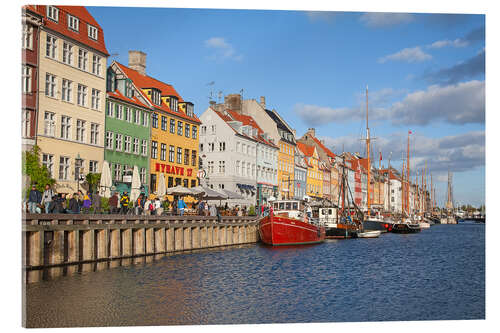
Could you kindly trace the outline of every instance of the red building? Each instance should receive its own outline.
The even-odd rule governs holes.
[[[22,147],[23,151],[31,149],[35,143],[37,111],[37,95],[39,90],[38,81],[38,58],[39,28],[42,23],[42,16],[36,12],[33,5],[23,6],[22,13]]]

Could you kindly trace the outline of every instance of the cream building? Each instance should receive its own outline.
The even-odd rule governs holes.
[[[56,191],[70,193],[75,192],[84,176],[89,173],[100,173],[104,158],[105,109],[106,87],[106,60],[109,55],[105,47],[102,29],[84,7],[68,6],[35,6],[45,20],[40,32],[39,61],[39,95],[36,144],[40,147],[41,153],[40,159],[47,167],[56,181]]]

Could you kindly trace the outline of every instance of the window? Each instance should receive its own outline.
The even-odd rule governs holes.
[[[146,174],[146,168],[140,168],[140,180],[142,184],[146,184],[147,183]]]
[[[101,57],[98,56],[94,54],[92,60],[93,58],[92,65],[92,73],[96,75],[101,75]]]
[[[152,141],[152,145],[151,156],[152,159],[156,159],[157,158],[158,146],[158,142],[156,141]]]
[[[69,172],[69,166],[70,168],[69,161],[69,157],[60,156],[59,169],[59,179],[62,180],[68,180]]]
[[[193,104],[189,103],[187,103],[186,106],[186,112],[187,116],[192,117],[193,117],[194,113],[194,108]]]
[[[44,117],[44,134],[48,136],[55,136],[55,114],[51,112],[45,112]]]
[[[94,40],[97,40],[98,38],[98,29],[95,27],[91,25],[88,25],[88,37]]]
[[[135,154],[139,154],[139,140],[138,138],[134,138],[133,145],[133,153]]]
[[[141,154],[144,156],[148,155],[147,154],[147,140],[142,140],[141,150]]]
[[[169,148],[169,162],[174,162],[175,158],[175,150],[174,146],[170,145]]]
[[[174,134],[175,132],[175,121],[174,119],[170,119],[170,133]]]
[[[57,38],[54,37],[50,35],[47,35],[46,42],[46,56],[53,59],[56,59],[57,55],[56,51],[57,47]]]
[[[161,144],[161,148],[160,159],[163,161],[167,160],[166,159],[166,144],[162,143]]]
[[[115,134],[115,150],[120,151],[122,150],[122,135],[120,134]]]
[[[196,162],[197,156],[196,150],[192,150],[191,164],[192,166],[196,166]]]
[[[42,165],[46,167],[49,173],[50,177],[52,177],[53,173],[53,155],[49,154],[43,154],[42,157]]]
[[[240,161],[236,161],[236,174],[239,175],[240,175]]]
[[[73,16],[68,14],[68,28],[70,29],[78,32],[79,30],[79,19]]]
[[[62,100],[67,102],[71,102],[72,98],[71,99],[72,91],[72,82],[66,79],[62,79]]]
[[[185,137],[190,137],[190,124],[187,124],[186,122],[185,127]]]
[[[214,172],[214,168],[213,166],[214,162],[213,161],[209,161],[208,164],[208,173],[211,174]]]
[[[30,111],[26,110],[23,110],[22,115],[22,137],[26,137],[30,136],[31,120]]]
[[[163,116],[161,118],[161,129],[164,131],[168,130],[167,129],[167,117]]]
[[[63,57],[62,61],[67,64],[70,65],[74,64],[73,63],[73,45],[70,44],[66,42],[63,42]]]
[[[46,74],[45,94],[45,95],[49,97],[55,97],[56,89],[56,78],[54,75],[47,73]]]
[[[71,118],[66,116],[61,116],[61,138],[66,139],[71,139],[71,131],[70,133],[71,127]]]
[[[161,105],[161,98],[160,91],[156,89],[151,89],[151,99],[153,103],[157,105]]]
[[[98,161],[92,160],[90,160],[89,163],[89,172],[92,173],[98,173]]]
[[[95,145],[99,144],[99,124],[93,123],[91,123],[91,132],[90,143]]]
[[[133,96],[133,88],[132,84],[130,80],[126,80],[125,83],[125,96],[129,98],[132,98]]]
[[[59,9],[53,6],[47,6],[47,17],[54,21],[58,22],[58,19]]]
[[[140,111],[138,110],[134,110],[134,117],[135,123],[139,125],[140,123]]]
[[[149,117],[147,113],[145,112],[143,112],[142,115],[143,116],[142,119],[142,125],[147,127],[149,124]]]
[[[211,134],[215,134],[216,132],[216,125],[211,125]]]
[[[219,161],[219,173],[220,173],[224,174],[225,172],[225,161]]]
[[[189,149],[185,149],[184,152],[184,165],[189,165],[189,151],[190,153]]]
[[[201,135],[205,135],[206,133],[206,126],[201,126]]]
[[[82,70],[87,71],[88,65],[88,51],[80,48],[78,54],[78,68]]]
[[[203,143],[202,143],[198,146],[200,146],[200,151],[203,152]]]
[[[96,110],[99,110],[100,106],[100,91],[96,89],[92,88],[92,102],[91,107]],[[121,117],[120,118],[121,120]]]
[[[226,147],[225,143],[226,142],[220,142],[219,144],[219,148],[222,153],[223,150],[224,152]]]
[[[196,181],[197,180],[193,179],[191,181],[191,187],[196,187]]]
[[[131,122],[131,112],[129,107],[125,107],[125,121],[130,122]]]
[[[169,188],[174,186],[173,183],[173,177],[168,177],[168,186]]]
[[[82,142],[84,142],[85,130],[85,121],[78,119],[77,118],[76,136],[76,140]]]
[[[118,104],[116,108],[116,118],[121,120],[123,115],[123,106]]]
[[[77,99],[77,104],[81,106],[86,107],[87,105],[87,86],[81,85],[83,84],[78,84]]]
[[[192,138],[195,139],[197,138],[197,128],[198,127],[194,126],[192,128]]]
[[[188,187],[189,183],[189,180],[188,179],[184,179],[183,181],[183,185],[184,187]]]
[[[106,132],[106,138],[105,147],[108,149],[113,149],[113,132],[108,132],[110,131]]]
[[[22,71],[22,89],[23,93],[31,93],[32,83],[32,68],[28,66],[24,65],[23,64]]]
[[[183,135],[183,123],[180,121],[178,121],[177,134],[181,136]]]
[[[170,97],[170,105],[169,105],[171,110],[175,112],[179,111],[178,110],[178,101],[176,97]]]
[[[114,105],[113,102],[109,101],[107,102],[106,115],[109,117],[113,117],[113,109]]]
[[[209,150],[209,152],[213,152],[215,150],[214,147],[214,143],[213,142],[208,144]]]
[[[130,154],[131,150],[131,137],[129,136],[125,136],[124,145],[124,150],[125,152],[129,152]]]
[[[152,116],[152,127],[154,128],[158,128],[158,115],[157,113],[153,113]]]
[[[121,169],[122,171],[122,166],[119,164],[115,164],[114,167],[114,177],[115,181],[121,181],[122,174]]]
[[[237,142],[236,145],[236,151],[239,152],[240,152],[240,142]]]
[[[33,43],[33,28],[31,25],[23,24],[22,39],[22,47],[26,49],[32,49]]]
[[[182,148],[178,147],[177,150],[177,163],[180,164],[182,163]]]

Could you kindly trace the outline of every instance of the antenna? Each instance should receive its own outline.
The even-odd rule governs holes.
[[[218,103],[220,103],[222,98],[223,92],[222,91],[218,91]]]
[[[210,89],[210,93],[208,97],[210,102],[211,101],[212,101],[214,96],[212,87],[215,83],[215,81],[212,81],[206,84],[206,85],[211,87]]]

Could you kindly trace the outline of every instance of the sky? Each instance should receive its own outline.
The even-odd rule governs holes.
[[[447,171],[453,172],[454,202],[480,206],[485,200],[485,16],[474,14],[434,14],[304,11],[101,7],[86,7],[103,28],[110,61],[115,60],[127,65],[129,50],[141,50],[147,54],[146,74],[172,84],[183,98],[195,104],[195,112],[199,115],[206,110],[211,94],[217,101],[218,95],[243,92],[243,99],[258,99],[265,95],[267,107],[278,111],[300,137],[311,127],[316,128],[316,134],[335,153],[346,151],[365,153],[364,143],[360,140],[365,137],[366,88],[368,87],[369,124],[374,155],[382,154],[382,165],[386,166],[391,155],[391,165],[400,170],[409,130],[412,178],[426,166],[433,176],[438,204],[442,205],[446,199]]]

